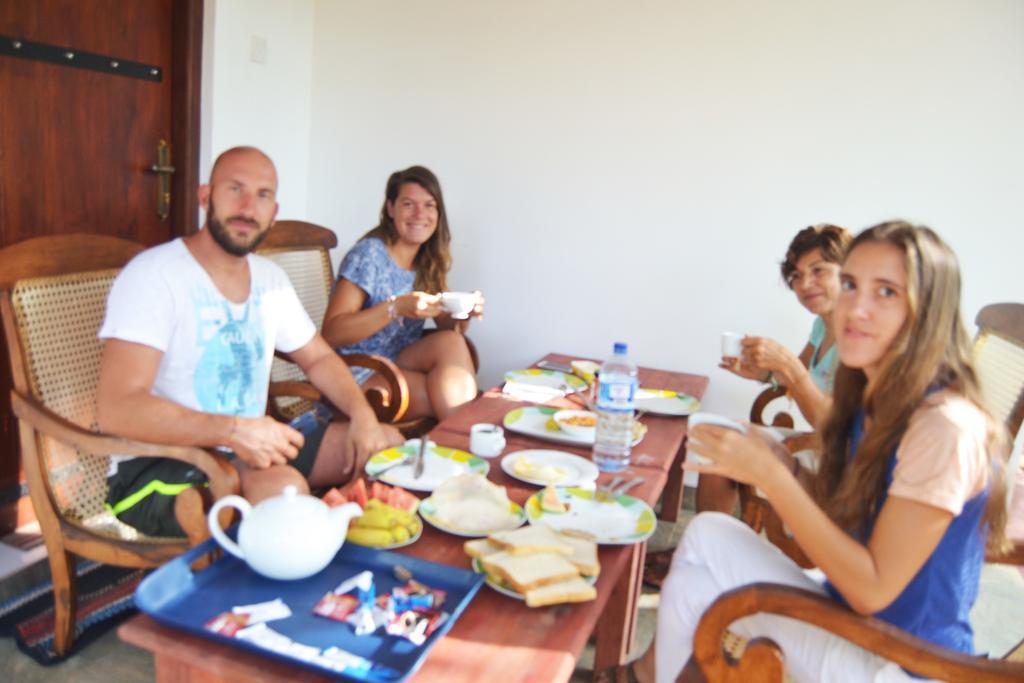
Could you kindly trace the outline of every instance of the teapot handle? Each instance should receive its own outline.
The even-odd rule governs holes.
[[[241,559],[245,559],[241,548],[224,533],[218,522],[218,512],[225,507],[233,507],[239,510],[243,523],[247,514],[252,511],[252,506],[246,499],[236,495],[230,495],[216,501],[208,513],[208,527],[214,539],[226,550],[233,555]]]

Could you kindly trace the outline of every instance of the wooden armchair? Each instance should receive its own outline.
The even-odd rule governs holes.
[[[238,491],[237,473],[221,458],[203,449],[154,445],[105,435],[96,432],[95,398],[102,344],[96,336],[104,315],[108,290],[121,267],[144,247],[118,238],[90,235],[69,235],[32,238],[0,250],[0,307],[13,377],[12,408],[18,419],[22,459],[30,496],[46,544],[55,594],[55,651],[65,655],[73,642],[76,609],[75,556],[79,555],[99,562],[130,567],[155,567],[188,549],[201,535],[206,523],[201,491],[192,489],[178,497],[176,513],[184,529],[193,531],[192,539],[148,537],[117,520],[106,508],[108,457],[115,454],[173,458],[189,462],[207,475],[210,495],[215,498]]]
[[[726,630],[733,621],[755,613],[767,612],[805,621],[834,633],[915,673],[936,679],[974,683],[1024,680],[1024,639],[1001,661],[949,652],[873,618],[861,616],[828,599],[802,590],[771,584],[756,584],[737,589],[720,597],[703,615],[694,639],[694,659],[709,681],[782,681],[784,673],[784,656],[776,644],[765,638],[745,643]],[[1024,304],[993,304],[982,309],[975,320],[979,330],[974,342],[974,358],[987,406],[996,418],[1003,420],[1011,434],[1018,435],[1024,416]],[[1017,540],[1009,554],[986,557],[987,562],[1024,566],[1024,541]],[[791,541],[781,546],[786,553],[797,545]],[[1016,476],[1016,466],[1011,466],[1008,476]],[[796,561],[806,561],[801,551]],[[779,523],[776,533],[783,533]]]
[[[285,270],[311,319],[321,328],[334,282],[329,250],[337,246],[337,237],[331,230],[311,223],[292,220],[277,221],[258,250],[259,254],[274,261]],[[380,376],[387,386],[366,388],[366,397],[381,422],[393,424],[408,436],[416,436],[428,432],[435,422],[430,419],[411,420],[404,418],[409,404],[409,388],[402,372],[393,362],[382,356],[363,354],[347,354],[343,357],[349,365],[370,368]],[[309,382],[298,366],[282,356],[275,359],[272,374],[270,413],[279,419],[288,421],[311,409],[312,402],[320,400],[321,395]],[[467,338],[475,367],[479,367],[476,350]]]

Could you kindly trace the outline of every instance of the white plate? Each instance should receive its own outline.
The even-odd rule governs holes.
[[[421,538],[423,531],[423,524],[422,519],[417,519],[418,525],[417,531],[407,540],[403,542],[380,546],[364,545],[352,540],[346,538],[345,543],[351,543],[358,546],[379,550],[391,550],[408,546],[416,542]]]
[[[567,392],[582,389],[587,386],[586,382],[577,376],[558,371],[547,370],[536,368],[509,371],[504,374],[505,382],[512,382],[523,385],[530,385]]]
[[[420,503],[418,512],[425,521],[440,530],[458,536],[470,538],[485,537],[494,532],[518,528],[523,525],[526,520],[526,515],[522,506],[510,501],[510,514],[508,525],[503,527],[485,530],[467,530],[449,526],[437,518],[437,511],[431,496]]]
[[[478,558],[473,558],[471,564],[473,571],[480,574],[484,574],[485,578],[485,583],[494,590],[502,594],[517,600],[525,600],[525,596],[510,586],[507,586],[496,577],[494,577],[486,572]],[[597,583],[597,577],[581,575],[582,579],[592,586]]]
[[[410,459],[404,464],[392,467],[379,476],[381,481],[410,490],[426,492],[431,492],[441,483],[447,479],[468,471],[486,475],[489,470],[489,463],[465,451],[431,444],[426,451],[424,458],[424,470],[420,478],[414,478],[412,460],[416,455],[418,447],[413,442],[401,446],[385,450],[374,454],[367,463],[365,469],[367,475],[372,477],[395,460],[405,457]]]
[[[503,422],[504,427],[511,431],[531,436],[571,445],[588,447],[594,445],[594,438],[581,437],[569,434],[561,429],[552,416],[560,409],[544,406],[527,406],[514,409],[505,415]],[[641,442],[647,430],[647,426],[637,420],[634,424],[635,437],[633,442],[634,446]]]
[[[501,469],[510,476],[530,484],[541,486],[552,484],[559,486],[584,486],[593,485],[599,474],[598,468],[591,461],[576,455],[562,451],[538,449],[533,449],[514,452],[507,455],[501,460]],[[539,478],[524,476],[517,473],[514,468],[515,463],[522,458],[527,458],[529,462],[539,466],[548,465],[563,469],[566,473],[556,481],[550,481]]]
[[[699,410],[701,406],[700,401],[694,397],[687,394],[668,390],[641,388],[635,393],[635,406],[637,410],[642,410],[654,414],[670,416],[687,416]]]
[[[557,492],[561,501],[569,507],[568,511],[563,513],[552,513],[541,509],[540,500],[545,491],[539,491],[528,499],[525,507],[527,516],[531,524],[545,524],[557,531],[581,532],[600,545],[628,545],[645,540],[653,534],[656,527],[656,520],[653,510],[646,502],[628,495],[620,495],[607,502],[598,502],[594,498],[596,492],[579,488],[558,488]]]

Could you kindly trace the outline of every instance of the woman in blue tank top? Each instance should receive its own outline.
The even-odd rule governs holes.
[[[832,407],[823,428],[823,456],[818,473],[809,477],[789,455],[760,436],[704,425],[691,431],[689,448],[711,459],[711,465],[686,464],[686,469],[723,476],[760,487],[805,553],[828,578],[822,586],[739,521],[716,512],[698,515],[686,530],[661,596],[657,646],[636,673],[646,681],[653,663],[656,681],[674,681],[681,671],[697,674],[691,655],[693,634],[704,610],[723,592],[762,580],[813,590],[945,648],[972,654],[974,637],[967,617],[976,597],[985,549],[1005,546],[1005,431],[985,413],[970,357],[970,344],[959,314],[960,277],[955,255],[932,230],[894,221],[865,230],[852,242],[841,271],[842,290],[834,316],[841,365],[836,376]],[[756,615],[736,622],[731,628],[746,637],[769,636],[783,648],[787,672],[797,681],[879,681],[912,680],[909,672],[838,637],[804,623],[770,615]]]

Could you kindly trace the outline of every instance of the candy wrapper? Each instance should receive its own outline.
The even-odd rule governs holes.
[[[439,610],[446,598],[446,591],[431,588],[421,583],[411,579],[404,584],[396,587],[388,594],[378,596],[371,572],[361,572],[338,585],[334,590],[324,595],[313,608],[314,614],[351,625],[357,636],[372,633],[383,625],[388,634],[405,638],[420,646],[449,616]]]
[[[222,613],[209,620],[204,626],[208,630],[227,636],[232,637],[248,626],[278,619],[288,618],[292,613],[289,607],[280,599],[270,601],[248,605],[233,607],[231,611]]]
[[[386,632],[391,635],[402,637],[407,639],[417,646],[422,645],[425,641],[449,616],[445,613],[431,609],[414,609],[395,614],[386,626]]]
[[[431,588],[411,578],[406,584],[393,588],[391,594],[394,602],[393,609],[397,612],[413,609],[439,609],[446,599],[447,591]]]

